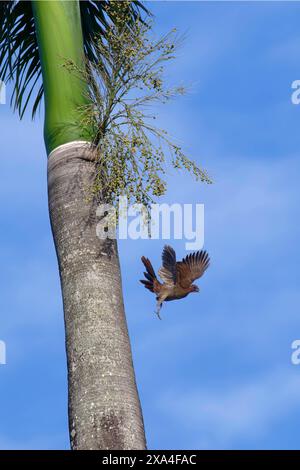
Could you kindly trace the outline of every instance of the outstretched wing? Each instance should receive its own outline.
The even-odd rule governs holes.
[[[205,271],[209,266],[210,261],[209,256],[207,252],[203,250],[188,255],[180,262],[176,262],[177,277],[178,283],[181,287],[186,288],[190,287],[193,281],[201,277]]]
[[[176,254],[174,250],[171,246],[167,245],[165,245],[162,255],[162,266],[159,270],[158,272],[160,276],[164,282],[165,283],[170,286],[172,286],[177,283],[176,282],[176,271],[177,273],[176,266]]]

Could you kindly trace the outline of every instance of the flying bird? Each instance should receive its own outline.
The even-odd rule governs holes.
[[[192,292],[199,292],[199,287],[192,282],[201,277],[209,266],[210,259],[208,254],[205,250],[198,251],[188,255],[179,262],[176,261],[176,254],[173,248],[169,245],[165,245],[162,255],[162,267],[159,269],[158,273],[164,283],[162,283],[158,280],[151,263],[149,259],[143,256],[141,259],[146,269],[144,275],[146,279],[140,281],[145,287],[156,295],[157,304],[156,307],[156,313],[161,320],[160,310],[164,301],[170,301],[184,298]]]

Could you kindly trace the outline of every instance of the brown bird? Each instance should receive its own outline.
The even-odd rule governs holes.
[[[163,282],[162,284],[157,278],[155,272],[149,259],[143,256],[141,259],[146,269],[144,273],[146,279],[139,280],[144,286],[156,295],[157,305],[156,313],[161,320],[160,310],[164,301],[170,301],[180,299],[185,297],[192,292],[199,292],[199,287],[192,282],[200,278],[209,266],[210,259],[207,252],[203,250],[192,253],[188,255],[179,262],[176,262],[176,254],[174,250],[171,246],[166,245],[163,250],[162,257],[162,267],[157,271]]]

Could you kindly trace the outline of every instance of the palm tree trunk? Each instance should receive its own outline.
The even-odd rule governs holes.
[[[64,59],[71,59],[79,68],[83,66],[83,46],[79,4],[78,0],[68,1],[32,1],[41,62],[45,95],[45,142],[48,153],[48,192],[50,217],[59,266],[63,298],[68,369],[70,441],[72,449],[144,449],[146,445],[141,410],[135,380],[123,303],[120,271],[116,240],[100,240],[96,235],[96,202],[88,202],[87,193],[95,174],[95,166],[88,141],[89,137],[80,126],[79,107],[87,103],[87,86],[78,76],[70,74],[62,65]]]
[[[69,398],[69,422],[72,449],[145,449],[145,441],[140,403],[137,394],[130,347],[122,297],[122,289],[116,240],[100,240],[96,234],[96,202],[88,202],[86,191],[90,185],[94,176],[94,165],[91,151],[88,144],[81,142],[74,142],[58,147],[49,155],[48,168],[48,188],[50,217],[59,265],[63,298],[68,366]]]

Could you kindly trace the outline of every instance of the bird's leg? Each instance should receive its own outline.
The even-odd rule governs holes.
[[[155,312],[159,319],[162,320],[162,318],[160,316],[160,311],[163,301],[159,300],[158,299],[156,306],[156,310]]]

